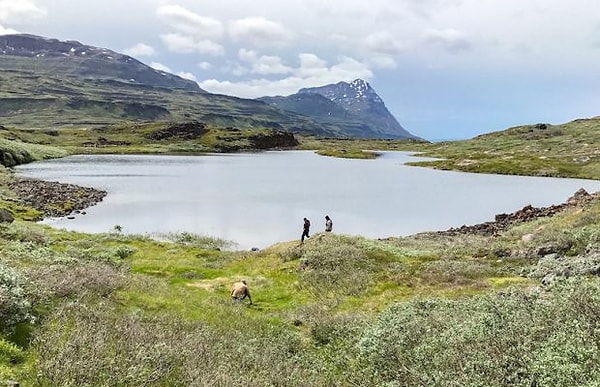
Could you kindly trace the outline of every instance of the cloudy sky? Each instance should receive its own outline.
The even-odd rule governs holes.
[[[73,40],[126,53],[149,65],[196,81],[206,91],[249,98],[267,95],[290,95],[299,89],[361,78],[369,82],[404,128],[416,135],[430,140],[467,138],[517,125],[544,122],[559,124],[575,119],[600,115],[600,0],[215,0],[0,0],[0,33],[28,33],[66,40]]]

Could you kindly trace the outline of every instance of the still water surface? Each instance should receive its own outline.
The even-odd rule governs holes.
[[[60,228],[93,233],[110,231],[116,225],[120,225],[125,233],[149,234],[171,232],[187,232],[218,237],[236,242],[239,249],[262,248],[278,242],[300,238],[304,216],[312,221],[311,234],[324,231],[324,215],[329,215],[334,221],[334,232],[373,238],[408,235],[419,232],[440,230],[494,220],[494,214],[513,212],[529,204],[538,207],[561,203],[581,187],[591,192],[600,191],[600,181],[589,180],[471,174],[405,166],[405,162],[420,159],[403,152],[386,152],[376,160],[352,160],[323,157],[308,151],[285,151],[260,153],[188,156],[108,155],[82,155],[24,165],[16,168],[19,175],[98,188],[109,192],[102,202],[86,210],[87,215],[78,215],[72,220],[64,218],[48,219],[43,222]]]

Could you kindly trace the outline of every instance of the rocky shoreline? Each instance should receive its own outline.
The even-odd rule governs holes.
[[[546,207],[537,208],[530,205],[526,206],[521,209],[510,214],[497,214],[494,221],[487,222],[470,226],[464,225],[459,227],[437,232],[438,234],[451,236],[462,234],[477,234],[485,236],[493,236],[507,229],[511,226],[516,224],[531,221],[540,218],[553,216],[569,207],[581,206],[590,201],[595,197],[600,197],[600,192],[590,194],[583,188],[575,192],[575,194],[569,198],[563,203]]]
[[[106,191],[76,185],[57,182],[51,182],[26,178],[18,178],[8,184],[9,188],[18,196],[18,201],[41,212],[41,218],[56,217],[67,217],[77,214],[85,214],[85,209],[99,203],[107,195]],[[465,225],[434,233],[441,235],[477,234],[487,236],[493,236],[516,224],[533,220],[544,217],[551,217],[569,207],[580,206],[600,196],[600,192],[590,194],[582,188],[563,203],[546,207],[537,208],[530,205],[526,206],[521,209],[510,214],[496,214],[494,221],[471,225]]]
[[[67,217],[73,214],[80,213],[86,213],[83,210],[96,204],[102,201],[107,194],[106,191],[76,185],[57,182],[51,182],[26,178],[17,178],[8,184],[8,188],[14,192],[18,198],[19,202],[27,206],[34,208],[42,213],[42,218],[53,217]]]

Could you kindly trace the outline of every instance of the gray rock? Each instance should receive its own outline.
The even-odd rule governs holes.
[[[14,218],[12,214],[9,210],[5,209],[0,209],[0,223],[12,223],[14,220]]]

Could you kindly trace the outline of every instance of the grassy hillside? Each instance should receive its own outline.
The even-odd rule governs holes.
[[[248,129],[266,128],[279,130],[283,129],[300,134],[341,137],[359,133],[364,124],[356,121],[356,117],[331,121],[279,109],[261,101],[175,88],[155,87],[138,83],[132,80],[94,76],[93,70],[86,76],[79,73],[78,62],[60,62],[60,66],[32,58],[0,55],[0,125],[20,128],[53,129],[73,127],[95,127],[118,124],[124,121],[137,123],[160,120],[165,120],[177,122],[195,120],[215,126]]]
[[[371,140],[300,137],[302,149],[315,149],[322,155],[338,157],[356,157],[363,158],[376,157],[376,150],[392,150],[413,151],[421,156],[439,158],[435,161],[408,163],[412,165],[431,167],[440,169],[479,173],[581,178],[600,179],[600,117],[588,119],[581,119],[559,125],[539,124],[520,126],[479,136],[469,140],[435,143],[420,141]],[[365,150],[375,151],[365,155]]]
[[[9,67],[0,73],[0,81],[3,87],[0,93],[0,125],[40,129],[79,126],[91,127],[119,123],[123,121],[170,120],[198,120],[226,126],[255,127],[260,126],[282,128],[280,123],[289,122],[290,117],[260,102],[197,92],[154,87],[132,83],[122,80],[83,78],[79,76],[51,75],[41,72],[18,70],[20,63],[7,63],[7,58],[0,58],[3,66]],[[15,61],[26,61],[28,58],[11,58]]]
[[[582,385],[600,378],[600,355],[595,349],[600,342],[597,332],[600,286],[596,278],[600,257],[600,202],[597,197],[569,208],[559,215],[512,226],[492,237],[474,234],[421,234],[409,237],[375,240],[332,234],[317,234],[301,245],[297,241],[285,242],[257,252],[231,252],[222,249],[226,242],[188,234],[169,235],[160,242],[140,236],[124,236],[117,226],[111,233],[92,235],[57,230],[19,220],[0,226],[1,331],[0,340],[0,380],[17,380],[23,385],[55,386],[60,385],[241,385],[414,385]],[[231,283],[246,277],[254,305],[234,305],[229,294]]]
[[[0,223],[0,381],[16,381],[25,386],[138,385],[172,386],[255,385],[304,386],[308,385],[455,386],[559,386],[592,385],[600,378],[598,311],[600,307],[600,195],[581,196],[555,215],[508,223],[491,233],[470,229],[375,240],[333,234],[316,234],[302,244],[297,241],[283,242],[260,251],[227,251],[227,241],[185,233],[158,237],[123,235],[119,226],[104,234],[93,235],[69,232],[31,223],[40,213],[26,206],[7,184],[15,176],[0,166],[0,207],[16,219],[11,223]],[[598,178],[597,119],[550,127],[523,126],[457,143],[427,144],[390,141],[355,141],[302,138],[300,147],[323,150],[334,156],[362,153],[364,149],[394,149],[419,151],[448,159],[435,167],[459,169],[480,165],[474,171],[506,173],[542,174],[556,167],[556,173]],[[248,145],[255,132],[192,125],[182,126],[160,123],[135,126],[112,126],[96,130],[0,130],[0,151],[21,162],[79,152],[198,151]],[[233,304],[229,286],[242,278],[248,279],[254,305]]]
[[[422,145],[414,148],[424,151],[424,156],[439,157],[445,160],[419,163],[415,165],[472,172],[580,178],[600,179],[600,116],[589,119],[581,119],[559,125],[541,124],[520,126],[497,132],[482,135],[469,140]]]
[[[0,155],[6,155],[6,160],[0,159],[0,163],[7,166],[52,157],[62,157],[68,154],[104,153],[170,153],[230,152],[244,150],[284,149],[297,146],[298,142],[291,133],[272,129],[240,129],[229,127],[210,126],[196,121],[188,121],[179,123],[159,121],[139,124],[126,123],[94,128],[67,128],[47,130],[6,128],[0,131]]]

